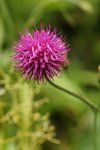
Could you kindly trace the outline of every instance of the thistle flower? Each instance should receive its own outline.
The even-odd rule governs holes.
[[[21,71],[25,78],[32,79],[39,81],[44,80],[45,77],[50,78],[48,79],[55,77],[53,76],[58,76],[61,71],[61,69],[65,62],[68,62],[67,57],[67,56],[69,49],[68,44],[67,44],[63,41],[62,36],[58,36],[56,29],[53,29],[55,30],[51,32],[50,29],[51,28],[45,29],[42,27],[41,26],[40,30],[35,29],[32,33],[26,32],[23,34],[21,36],[19,40],[15,46],[15,50],[14,59],[16,62],[15,67],[19,70]]]

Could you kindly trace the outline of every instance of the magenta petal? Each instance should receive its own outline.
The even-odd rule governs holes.
[[[48,78],[52,78],[60,73],[61,69],[64,64],[64,62],[68,62],[67,58],[66,58],[69,51],[69,45],[64,42],[61,37],[62,36],[58,36],[55,30],[52,32],[51,33],[50,29],[44,29],[42,28],[39,30],[36,29],[32,34],[28,32],[22,35],[21,36],[15,47],[15,53],[13,59],[14,57],[15,63],[16,61],[15,67],[22,72],[23,75],[27,78],[31,78],[36,80],[39,81],[43,80],[45,77],[46,75]]]

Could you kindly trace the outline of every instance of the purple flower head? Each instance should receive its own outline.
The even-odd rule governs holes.
[[[45,30],[42,26],[40,29],[40,30],[35,29],[33,32],[33,33],[26,32],[22,35],[21,36],[15,47],[15,50],[14,59],[16,62],[16,63],[15,67],[19,70],[21,71],[25,78],[33,79],[39,81],[44,80],[45,77],[50,78],[52,78],[60,73],[61,69],[65,62],[68,62],[67,57],[67,56],[69,49],[68,44],[65,44],[65,43],[62,38],[63,37],[58,36],[56,31],[55,29],[52,33],[50,30],[50,28],[46,29]]]

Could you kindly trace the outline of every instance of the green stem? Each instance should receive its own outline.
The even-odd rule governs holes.
[[[96,136],[97,132],[97,121],[98,113],[96,111],[94,114],[93,127],[93,150],[97,150],[97,146],[98,142],[97,144],[97,138],[96,140],[97,134]],[[98,68],[98,82],[100,85],[100,65]],[[98,104],[98,108],[100,105],[100,101]]]
[[[97,112],[95,112],[94,115],[93,128],[93,150],[97,150],[97,143],[96,138],[97,134],[96,136],[97,126]]]
[[[46,79],[51,85],[60,90],[73,96],[79,99],[89,106],[94,112],[100,112],[100,110],[95,104],[84,98],[79,95],[68,90],[64,88],[59,86],[60,85],[57,85],[54,83],[46,76]]]

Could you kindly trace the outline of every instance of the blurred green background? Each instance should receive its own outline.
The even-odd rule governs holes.
[[[69,56],[71,63],[68,69],[66,68],[63,69],[62,75],[60,79],[55,78],[54,82],[79,94],[84,97],[88,97],[88,98],[99,106],[100,100],[100,73],[98,70],[98,66],[100,63],[100,0],[0,0],[0,150],[93,150],[93,121],[94,115],[90,108],[83,103],[77,99],[73,97],[63,93],[54,88],[47,83],[38,85],[32,81],[28,84],[25,80],[21,78],[21,74],[15,71],[13,67],[13,63],[11,57],[13,53],[13,46],[15,42],[18,38],[20,33],[27,29],[30,31],[34,29],[34,25],[38,28],[42,22],[45,26],[50,24],[52,29],[57,26],[58,32],[62,33],[65,39],[69,41],[71,49]],[[100,115],[98,115],[97,128],[96,134],[97,150],[99,150],[100,146]]]

